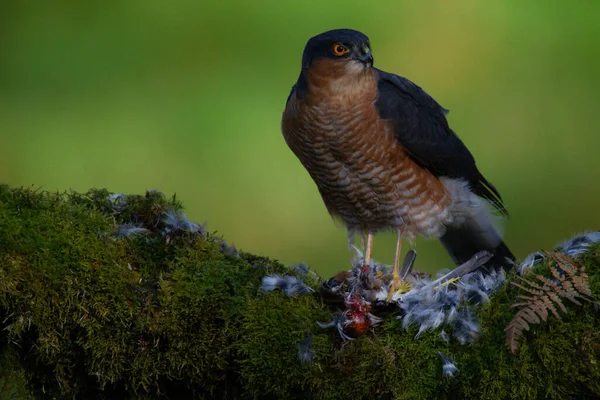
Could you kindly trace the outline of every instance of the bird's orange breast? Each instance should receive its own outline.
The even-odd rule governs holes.
[[[359,74],[347,74],[340,68],[345,68],[343,63],[313,66],[307,76],[308,86],[307,94],[302,98],[292,95],[283,114],[282,129],[286,142],[313,178],[330,214],[340,217],[349,228],[376,230],[397,227],[409,234],[422,234],[428,236],[439,236],[451,217],[448,209],[450,198],[443,184],[427,170],[415,163],[395,137],[393,124],[389,121],[380,119],[375,106],[378,95],[376,78],[370,68]]]

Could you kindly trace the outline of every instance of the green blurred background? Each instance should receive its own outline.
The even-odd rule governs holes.
[[[504,224],[506,241],[519,257],[541,247],[548,248],[572,233],[600,227],[598,207],[600,165],[596,124],[600,113],[600,2],[592,1],[415,1],[382,2],[305,0],[296,2],[255,0],[214,2],[182,0],[169,1],[104,1],[2,2],[0,9],[0,180],[13,186],[34,185],[49,190],[104,188],[117,192],[142,193],[147,188],[156,188],[167,194],[178,193],[192,221],[204,222],[244,250],[275,257],[286,263],[307,262],[324,276],[349,266],[345,230],[331,221],[308,174],[287,147],[280,132],[280,119],[286,98],[299,73],[301,53],[307,38],[331,28],[348,27],[361,30],[370,36],[377,66],[413,79],[450,111],[449,122],[475,155],[481,170],[499,189],[513,218]],[[417,241],[418,269],[431,271],[453,266],[438,242]],[[391,264],[394,252],[394,236],[381,234],[375,241],[374,258]]]

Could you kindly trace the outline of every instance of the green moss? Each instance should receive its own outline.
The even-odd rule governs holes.
[[[328,319],[329,315],[313,296],[303,296],[295,298],[286,298],[276,291],[246,302],[239,346],[238,345],[240,371],[249,394],[256,395],[269,392],[279,398],[292,396],[294,392],[298,391],[309,377],[319,373],[332,353],[332,347],[328,334],[316,326],[315,321]],[[312,335],[313,347],[317,355],[315,361],[307,366],[300,363],[298,357],[298,345],[303,342],[307,333]]]
[[[19,362],[18,356],[10,349],[0,347],[0,400],[28,400],[33,398],[28,386],[26,372]]]
[[[457,380],[460,397],[477,399],[514,398],[581,398],[585,396],[600,396],[600,377],[596,360],[600,353],[600,326],[596,304],[588,303],[580,307],[568,306],[569,312],[560,320],[550,317],[548,322],[538,325],[532,325],[530,331],[526,331],[520,341],[516,355],[509,354],[504,345],[505,338],[503,329],[508,323],[516,311],[508,309],[519,291],[511,285],[505,285],[480,312],[480,318],[484,331],[478,341],[469,349],[465,349],[457,362],[464,368]],[[600,293],[596,284],[600,275],[596,246],[589,251],[583,259],[592,284],[594,295]],[[536,267],[535,272],[549,276],[548,266],[544,264]],[[513,275],[509,280],[516,280]]]
[[[320,329],[315,321],[328,322],[338,311],[322,303],[317,293],[286,298],[280,291],[261,293],[261,278],[269,274],[296,274],[276,261],[246,253],[234,255],[220,237],[193,229],[175,229],[166,225],[164,214],[183,208],[176,198],[168,199],[156,191],[141,196],[111,197],[106,190],[57,194],[0,185],[0,399],[13,397],[64,398],[289,398],[340,399],[352,398],[413,399],[442,398],[491,399],[518,398],[579,398],[600,396],[600,326],[597,305],[572,306],[561,320],[552,319],[523,333],[516,356],[506,350],[504,328],[516,311],[508,309],[519,290],[507,284],[477,311],[483,329],[476,343],[466,346],[442,341],[437,330],[415,338],[417,329],[404,330],[400,321],[389,315],[382,324],[350,342],[342,342],[335,329]],[[594,295],[600,294],[600,246],[594,247],[582,257]],[[460,372],[455,378],[443,378],[438,350],[455,359]],[[133,224],[145,230],[135,236],[116,238],[116,232],[121,224]],[[298,358],[299,346],[309,337],[313,360],[303,363]],[[303,279],[316,290],[319,280],[307,274]],[[539,273],[548,274],[547,266],[536,267]]]

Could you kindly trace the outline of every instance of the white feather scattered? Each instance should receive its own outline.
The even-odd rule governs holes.
[[[452,337],[462,344],[472,343],[479,334],[480,326],[475,316],[468,306],[485,303],[489,300],[489,296],[500,288],[505,282],[504,270],[484,274],[478,271],[472,272],[464,276],[458,281],[454,283],[435,287],[428,279],[412,280],[413,290],[400,296],[399,307],[404,310],[404,315],[397,318],[402,319],[403,327],[407,329],[412,326],[418,326],[417,338],[427,330],[434,330],[449,324],[452,328]],[[441,337],[445,340],[449,340],[449,335],[444,331]]]
[[[316,352],[311,348],[312,343],[312,339],[311,334],[307,333],[304,340],[298,346],[298,357],[301,363],[307,364],[312,362],[316,356]]]
[[[577,257],[583,254],[591,246],[597,243],[600,243],[600,231],[594,232],[586,232],[576,235],[570,239],[562,242],[555,246],[555,250],[571,257]],[[535,252],[528,255],[518,266],[518,273],[522,276],[530,269],[542,262],[546,259],[546,255],[540,252]]]
[[[344,332],[347,327],[351,324],[351,321],[346,318],[344,314],[339,314],[334,317],[333,320],[328,323],[321,323],[317,321],[316,323],[319,327],[324,329],[334,327],[336,327],[341,338],[345,341],[355,340]]]
[[[115,234],[116,237],[119,238],[127,237],[128,238],[144,234],[148,234],[150,232],[148,229],[128,223],[125,223],[120,225]]]
[[[442,362],[442,376],[445,378],[453,378],[459,371],[460,370],[456,367],[455,360],[446,356],[441,352],[438,352],[438,356],[439,356]]]
[[[280,288],[286,296],[290,297],[296,295],[305,294],[315,291],[300,279],[294,276],[286,275],[288,276],[283,276],[275,274],[263,277],[261,290],[264,292],[269,292]]]
[[[589,247],[595,244],[600,242],[600,232],[587,232],[577,235],[572,238],[557,245],[556,248],[557,250],[562,252],[566,255],[571,257],[575,257],[580,255],[584,253]]]
[[[445,331],[446,330],[442,330],[440,333],[440,338],[447,343],[449,343],[450,339],[448,335]]]

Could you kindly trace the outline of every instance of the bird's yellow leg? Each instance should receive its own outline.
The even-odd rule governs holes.
[[[362,231],[361,236],[361,247],[363,251],[366,250],[366,246],[368,238],[367,237],[368,232],[366,231]]]
[[[402,234],[400,230],[398,230],[397,237],[396,249],[393,268],[392,275],[393,275],[393,279],[389,289],[387,300],[388,304],[392,299],[392,298],[396,292],[400,289],[402,283],[400,279],[399,272],[399,268],[400,258],[402,243]]]
[[[374,237],[373,233],[369,232],[367,234],[366,247],[364,259],[364,264],[367,265],[370,263],[372,253],[373,241]]]

